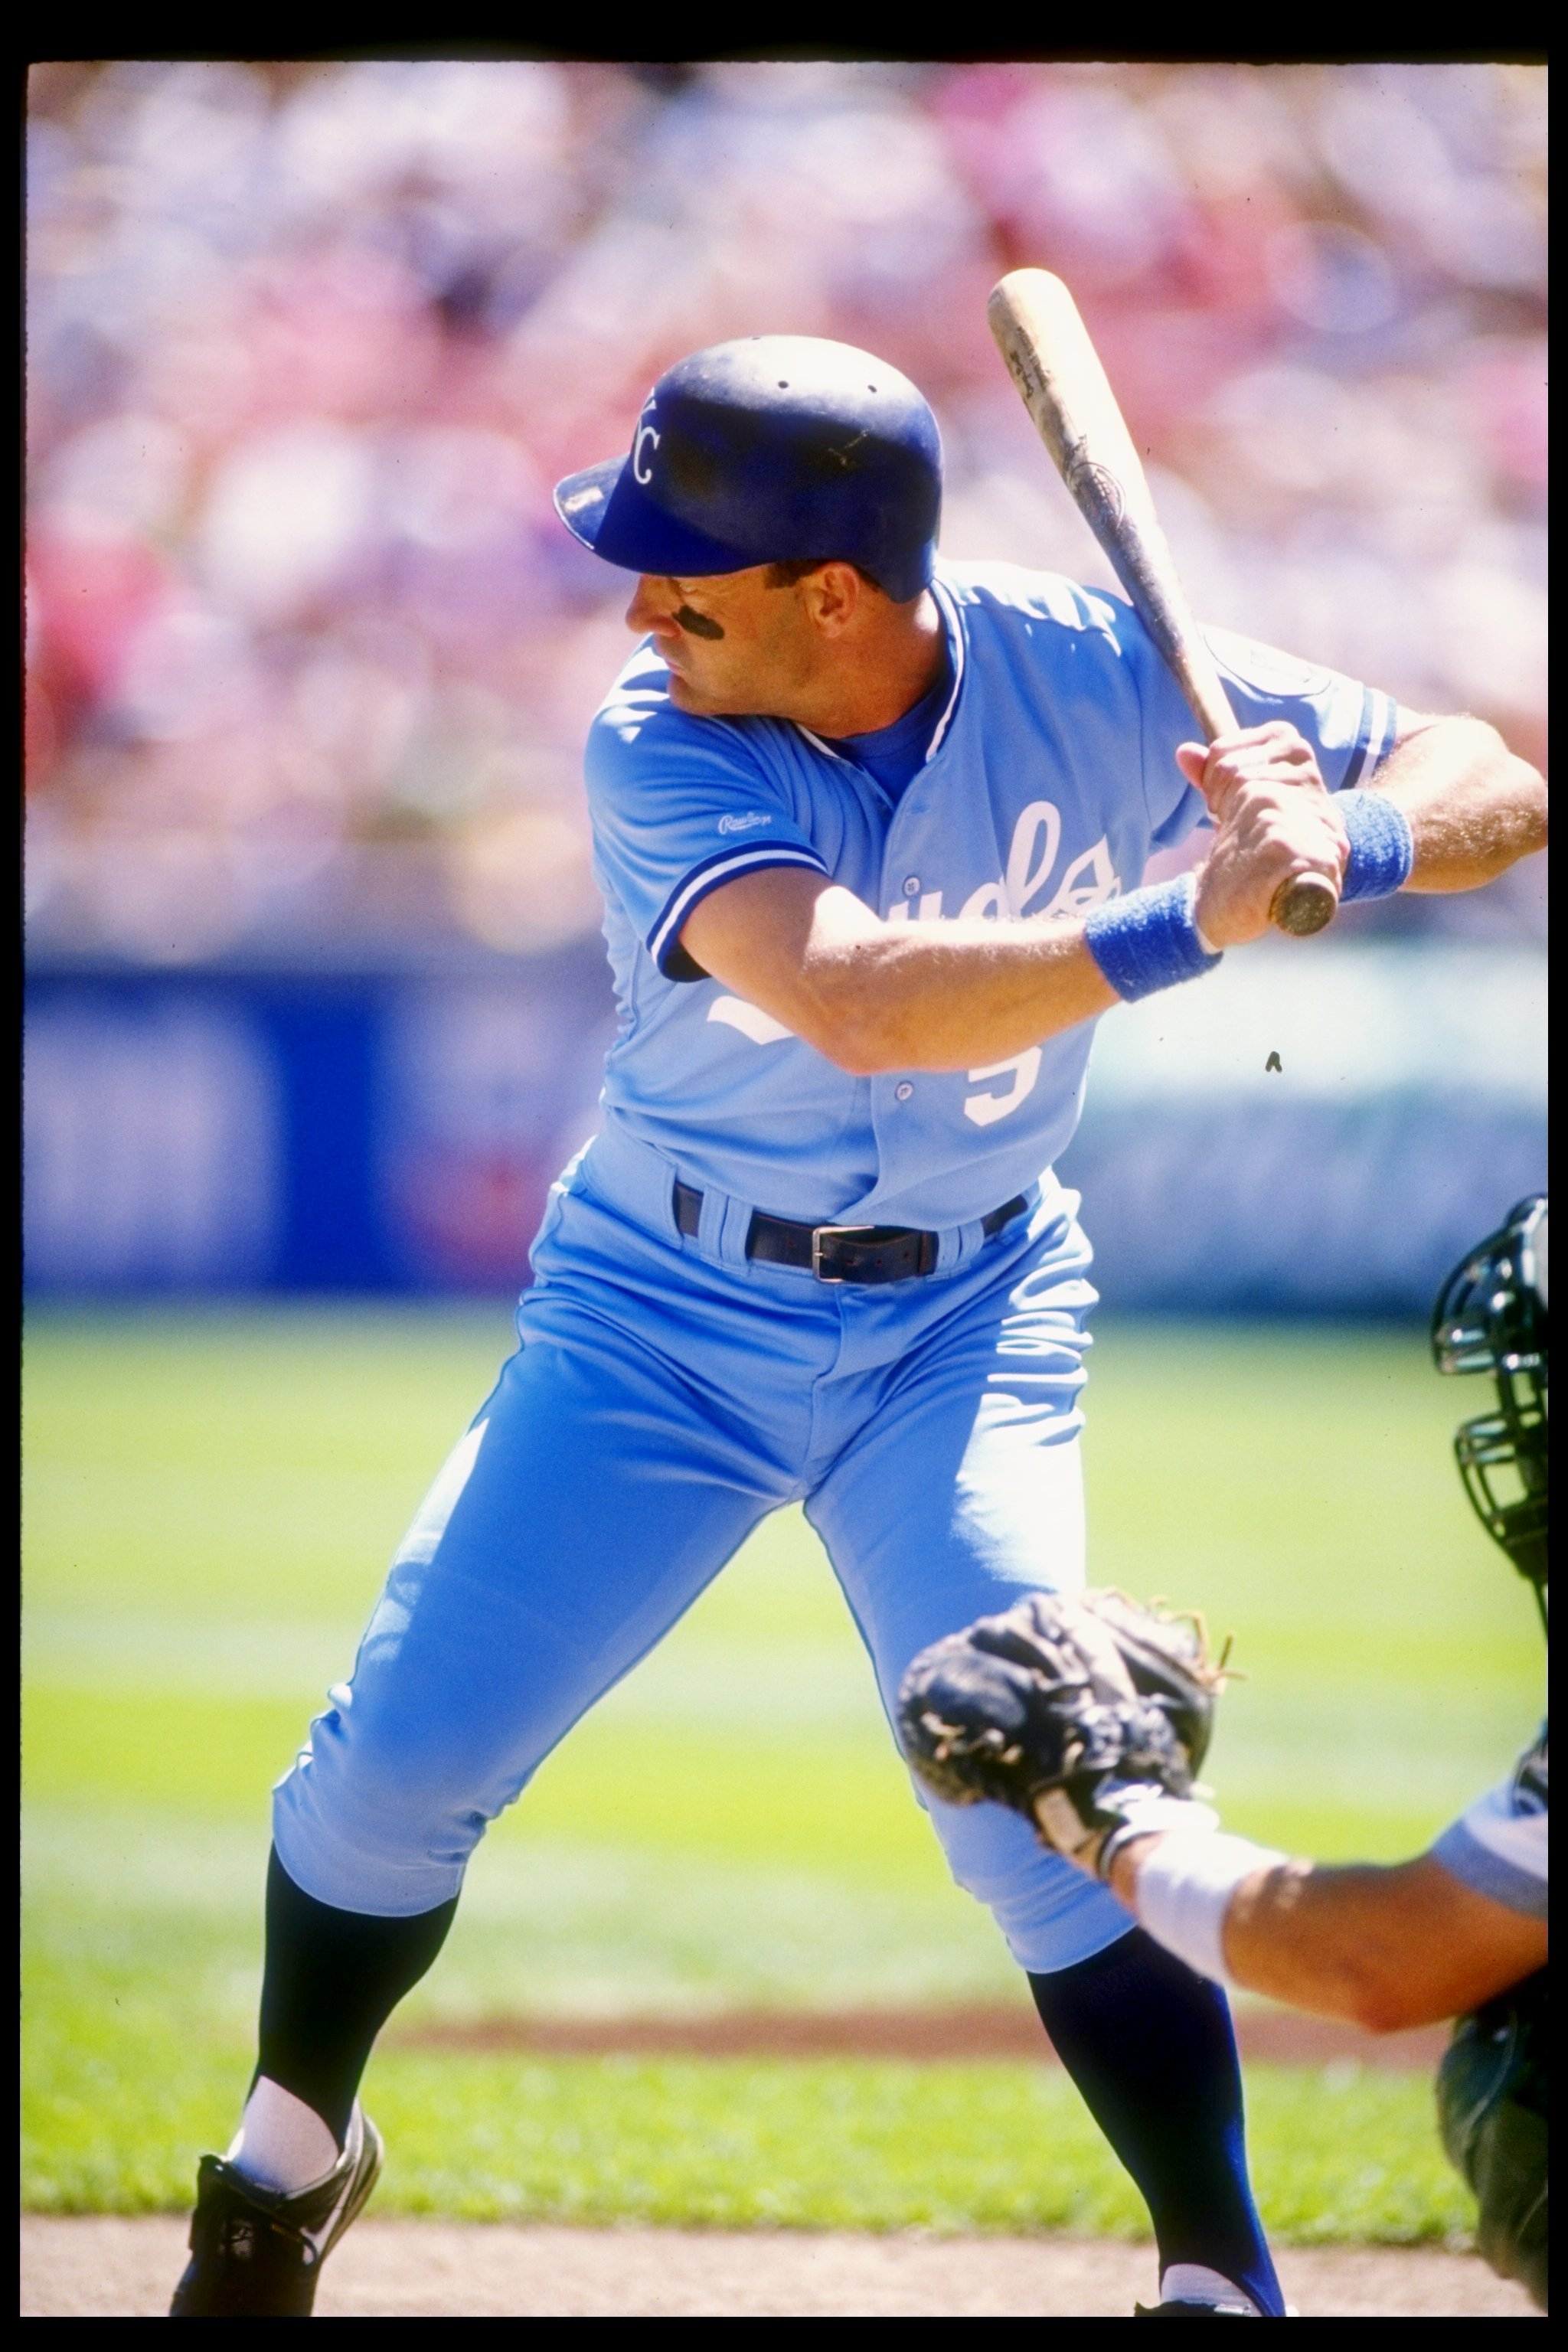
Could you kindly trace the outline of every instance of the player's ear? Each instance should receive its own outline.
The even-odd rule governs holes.
[[[822,635],[837,638],[850,625],[865,596],[866,585],[855,565],[833,560],[808,574],[801,583],[806,613]]]

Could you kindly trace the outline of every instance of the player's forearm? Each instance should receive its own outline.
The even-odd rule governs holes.
[[[702,969],[857,1076],[905,1069],[963,1070],[1008,1058],[1106,1009],[1119,999],[1086,946],[1080,922],[964,919],[929,922],[887,923],[844,887],[787,866],[737,877],[698,906],[684,929],[682,942]]]
[[[1482,720],[1461,716],[1422,722],[1397,745],[1376,776],[1375,789],[1398,803],[1411,826],[1415,856],[1407,889],[1431,894],[1479,888],[1520,859],[1547,845],[1547,786],[1538,771],[1510,751],[1496,730]]]
[[[1221,1940],[1225,1968],[1236,1984],[1316,2013],[1348,2019],[1373,2032],[1389,2032],[1445,2020],[1468,2011],[1543,1964],[1545,1925],[1508,1912],[1461,1885],[1428,1854],[1394,1865],[1324,1865],[1300,1859],[1280,1860],[1259,1853],[1260,1866],[1238,1881],[1224,1910]],[[1131,1841],[1114,1858],[1110,1881],[1122,1901],[1141,1917],[1152,1910],[1151,1876],[1141,1906],[1139,1880],[1161,1847],[1168,1868],[1179,1832]]]
[[[832,944],[807,960],[802,976],[816,997],[821,1049],[860,1076],[903,1069],[961,1070],[1009,1057],[1103,1012],[1119,1001],[1084,942],[1081,925],[959,919],[918,926],[879,925],[874,934]]]

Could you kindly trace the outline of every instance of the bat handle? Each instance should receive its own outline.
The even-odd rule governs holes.
[[[1276,928],[1293,937],[1306,937],[1317,933],[1331,922],[1338,908],[1339,896],[1332,884],[1323,876],[1308,874],[1280,886],[1270,907],[1270,920]]]
[[[1279,886],[1270,906],[1270,922],[1280,931],[1292,937],[1309,937],[1331,924],[1340,905],[1338,892],[1326,877],[1307,874]],[[1188,651],[1188,675],[1184,680],[1189,699],[1209,741],[1234,730],[1237,723],[1217,672],[1203,655]]]

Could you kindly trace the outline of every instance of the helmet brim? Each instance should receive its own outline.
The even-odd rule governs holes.
[[[672,517],[652,501],[635,478],[629,458],[607,460],[566,477],[556,487],[552,500],[562,522],[582,544],[610,564],[638,573],[664,576],[708,576],[736,572],[773,559],[727,546]]]

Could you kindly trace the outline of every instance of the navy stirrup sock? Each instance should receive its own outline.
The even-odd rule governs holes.
[[[376,2035],[396,2004],[427,1971],[444,1942],[457,1908],[457,1899],[414,1916],[383,1917],[341,1910],[314,1900],[289,1877],[274,1851],[270,1856],[266,1899],[267,1954],[260,2008],[258,2076],[265,2075],[314,2109],[342,2147],[360,2080]]]
[[[1058,1972],[1028,1976],[1036,2004],[1050,2039],[1104,2134],[1142,2193],[1153,2221],[1162,2272],[1174,2263],[1202,2263],[1245,2289],[1265,2315],[1284,2315],[1283,2299],[1247,2179],[1240,2065],[1225,1992],[1135,1928],[1091,1958]]]

